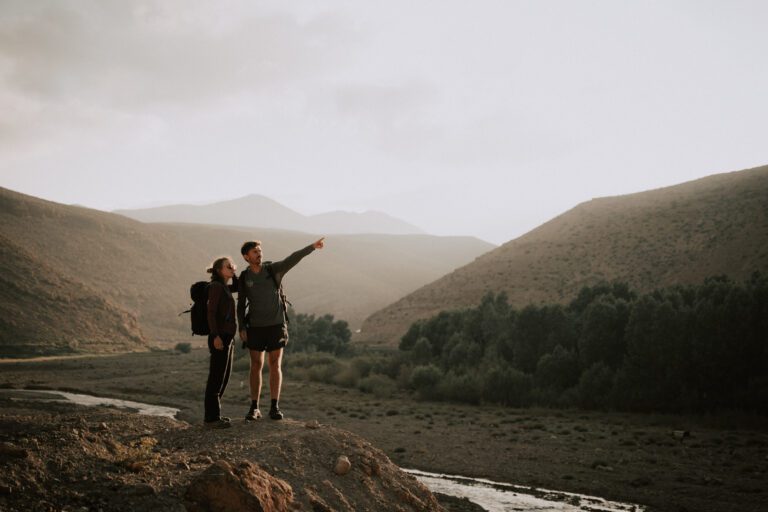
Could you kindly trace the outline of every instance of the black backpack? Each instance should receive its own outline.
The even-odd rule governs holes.
[[[191,308],[181,313],[191,313],[191,322],[192,334],[204,336],[210,334],[210,329],[208,324],[207,311],[208,289],[210,285],[210,281],[198,281],[191,286],[190,291],[190,295],[193,302]]]

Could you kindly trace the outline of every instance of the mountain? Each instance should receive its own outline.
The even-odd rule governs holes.
[[[311,232],[344,234],[367,233],[394,234],[424,234],[420,228],[396,218],[380,212],[368,211],[361,213],[353,213],[342,211],[335,211],[307,217]]]
[[[78,338],[79,326],[91,326],[80,336],[86,341],[93,332],[125,341],[173,342],[189,338],[189,317],[177,315],[189,305],[189,287],[193,282],[209,278],[204,269],[218,255],[229,254],[240,269],[245,264],[238,252],[244,240],[259,238],[264,243],[265,259],[278,260],[318,239],[318,235],[293,231],[184,224],[146,224],[112,213],[59,204],[0,188],[0,242],[2,246],[5,291],[0,294],[0,317],[18,325],[4,324],[0,347],[3,353],[20,340],[17,333],[28,332],[22,343],[43,347],[53,343],[58,328],[62,329],[62,340]],[[427,235],[329,235],[324,249],[309,256],[287,275],[284,288],[299,313],[330,314],[349,322],[352,329],[357,329],[367,315],[493,248],[491,244],[469,237],[438,237]],[[59,298],[71,293],[70,306],[64,306]],[[43,329],[53,335],[39,337]],[[24,296],[11,290],[23,289]]]
[[[530,303],[554,302],[565,303],[572,299],[581,287],[607,280],[622,279],[640,292],[675,284],[701,282],[705,277],[723,274],[742,281],[755,271],[768,272],[768,165],[749,170],[720,174],[674,186],[628,195],[595,199],[581,204],[520,237],[503,245],[406,296],[367,318],[357,339],[370,344],[395,345],[413,322],[441,311],[473,306],[488,292],[506,292],[512,305],[520,307]]]
[[[0,236],[0,358],[33,357],[52,353],[63,354],[83,352],[121,352],[146,349],[146,341],[138,327],[135,315],[113,304],[101,294],[72,278],[65,277],[36,256],[20,247],[4,236]]]
[[[161,222],[211,224],[290,230],[314,233],[335,234],[375,233],[386,234],[423,234],[422,230],[415,226],[380,212],[371,211],[360,213],[337,211],[308,216],[303,215],[288,208],[265,196],[254,194],[232,200],[203,205],[174,205],[143,209],[116,210],[115,213],[144,222]]]

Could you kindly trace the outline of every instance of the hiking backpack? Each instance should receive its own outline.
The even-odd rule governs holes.
[[[190,296],[193,302],[190,309],[182,313],[191,312],[191,326],[193,335],[200,335],[204,336],[210,333],[207,315],[207,311],[208,289],[210,285],[210,281],[198,281],[191,286],[190,291]]]

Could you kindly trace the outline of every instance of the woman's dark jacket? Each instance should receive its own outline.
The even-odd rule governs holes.
[[[235,300],[231,294],[238,291],[238,284],[237,277],[234,275],[232,285],[226,285],[216,280],[211,281],[208,290],[207,316],[211,336],[217,336],[224,333],[234,335],[237,329],[236,322]]]

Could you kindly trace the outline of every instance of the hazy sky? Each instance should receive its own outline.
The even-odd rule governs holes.
[[[86,1],[0,0],[0,185],[47,199],[110,210],[182,202],[203,203],[260,192],[306,215],[331,210],[380,210],[439,234],[468,234],[501,244],[587,199],[665,186],[719,172],[768,164],[768,1],[548,1],[253,1]]]

